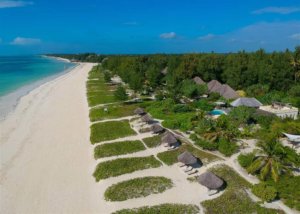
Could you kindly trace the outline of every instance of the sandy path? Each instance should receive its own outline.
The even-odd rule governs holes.
[[[88,72],[94,65],[86,63],[80,65],[69,73],[45,84],[23,97],[14,112],[5,120],[0,123],[0,157],[1,162],[0,187],[0,213],[80,213],[104,213],[99,204],[99,195],[92,175],[95,163],[92,153],[93,148],[89,143],[89,130],[88,109],[85,92],[85,85]]]

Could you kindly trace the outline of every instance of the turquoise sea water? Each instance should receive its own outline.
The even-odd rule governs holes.
[[[75,64],[64,61],[46,57],[42,56],[12,56],[6,57],[0,56],[0,97],[10,93],[24,86],[35,82],[40,80],[60,73],[69,68],[74,66]]]

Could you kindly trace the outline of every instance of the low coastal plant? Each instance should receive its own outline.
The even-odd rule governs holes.
[[[169,189],[173,186],[172,180],[169,179],[164,177],[144,177],[140,178],[136,178],[118,183],[111,186],[105,191],[104,195],[106,200],[111,201],[123,201],[129,199],[143,197],[147,196],[151,194],[156,194],[161,193]]]
[[[161,143],[161,135],[157,135],[152,137],[146,138],[143,139],[143,140],[146,145],[150,148],[153,148],[159,146]]]
[[[161,163],[153,156],[146,156],[148,157],[143,157],[123,158],[117,159],[99,163],[97,166],[93,175],[97,181],[111,177],[115,177],[123,174],[130,173],[134,172],[134,171],[146,169],[151,168],[156,168],[161,166]]]
[[[256,196],[260,198],[264,201],[269,202],[273,201],[277,196],[277,191],[273,186],[267,185],[268,184],[262,182],[262,183],[257,184],[252,187],[252,191]]]
[[[160,204],[162,205],[152,206],[148,206],[132,209],[125,209],[118,211],[114,212],[113,214],[158,214],[198,214],[200,210],[198,206],[189,204]]]
[[[126,141],[111,143],[100,145],[96,146],[94,150],[94,155],[95,159],[99,159],[100,158],[113,156],[127,154],[136,152],[141,151],[146,149],[142,142],[137,140],[138,141]]]
[[[92,144],[94,144],[98,142],[111,140],[137,134],[136,133],[133,129],[132,130],[128,121],[128,120],[124,120],[120,121],[116,121],[102,122],[92,124],[90,128],[91,130],[91,134],[90,139]]]

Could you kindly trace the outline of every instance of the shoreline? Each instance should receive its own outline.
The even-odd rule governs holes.
[[[4,120],[0,122],[0,167],[0,213],[102,213],[98,203],[98,195],[93,177],[94,163],[89,138],[89,112],[86,95],[86,82],[88,73],[95,64],[89,63],[81,63],[69,72],[38,87],[31,91],[21,99],[13,112]]]
[[[22,98],[27,95],[33,90],[53,80],[70,72],[80,64],[81,63],[74,63],[74,65],[73,66],[58,73],[41,79],[25,85],[3,96],[0,96],[0,121],[4,120],[14,111],[16,107],[19,103]],[[61,60],[66,61],[71,63],[69,60],[61,58],[55,57],[50,57],[48,58],[53,58],[57,60]],[[47,57],[49,56],[42,55],[42,57]]]

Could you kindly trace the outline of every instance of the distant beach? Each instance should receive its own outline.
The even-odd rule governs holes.
[[[42,56],[17,56],[15,57],[0,57],[0,120],[2,120],[14,109],[18,102],[21,97],[29,93],[30,91],[51,80],[57,78],[57,77],[66,73],[76,66],[76,64],[72,63],[68,60],[54,57]]]

